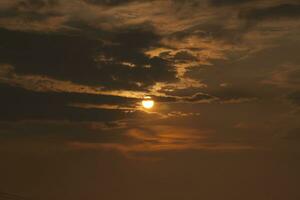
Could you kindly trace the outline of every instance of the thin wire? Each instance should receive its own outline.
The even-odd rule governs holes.
[[[0,200],[29,200],[29,199],[19,195],[15,194],[8,193],[4,192],[0,192]]]

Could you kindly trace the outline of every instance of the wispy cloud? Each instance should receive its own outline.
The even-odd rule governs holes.
[[[211,134],[210,131],[200,130],[196,130],[184,128],[178,128],[163,126],[154,126],[152,127],[143,127],[135,129],[129,129],[125,135],[130,139],[128,143],[93,143],[75,142],[70,142],[69,145],[72,148],[78,149],[113,150],[119,151],[124,154],[130,156],[134,156],[134,154],[149,152],[179,151],[193,150],[214,151],[226,151],[247,150],[251,150],[255,148],[251,145],[235,143],[222,143],[208,140],[209,134]]]

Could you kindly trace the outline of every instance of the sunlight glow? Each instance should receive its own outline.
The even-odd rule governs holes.
[[[153,108],[154,105],[154,101],[150,98],[152,97],[145,97],[143,101],[142,102],[142,106],[147,109],[149,109]]]

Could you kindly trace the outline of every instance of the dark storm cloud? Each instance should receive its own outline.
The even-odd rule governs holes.
[[[270,7],[252,9],[248,11],[242,12],[240,13],[240,17],[247,20],[255,22],[255,21],[268,20],[274,20],[278,19],[285,18],[295,19],[300,17],[300,5],[298,4],[282,4]]]
[[[14,120],[59,120],[82,121],[91,121],[108,122],[124,118],[127,114],[120,110],[92,109],[87,109],[69,106],[69,104],[74,103],[108,104],[129,105],[135,102],[134,100],[118,97],[99,95],[93,95],[73,93],[42,93],[30,91],[20,88],[8,86],[4,84],[0,84],[0,93],[5,95],[1,96],[1,102],[0,106],[1,110],[0,116],[0,120]]]
[[[148,29],[142,27],[110,33],[104,33],[113,44],[106,45],[97,39],[88,38],[84,36],[77,35],[26,33],[0,29],[1,43],[0,52],[1,50],[0,62],[10,64],[14,66],[16,73],[46,75],[58,79],[71,81],[77,83],[96,86],[103,86],[109,89],[144,89],[158,81],[165,82],[176,81],[175,74],[175,69],[169,61],[157,57],[149,58],[143,52],[143,50],[155,44],[159,38],[155,33]]]

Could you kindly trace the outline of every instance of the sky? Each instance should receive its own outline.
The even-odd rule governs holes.
[[[57,200],[180,200],[184,199],[191,200],[296,200],[300,199],[300,55],[300,0],[0,0],[0,199]],[[144,98],[153,100],[154,105],[150,110],[142,106]]]

